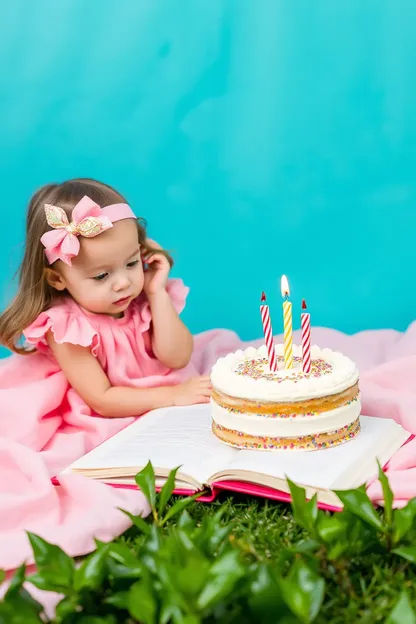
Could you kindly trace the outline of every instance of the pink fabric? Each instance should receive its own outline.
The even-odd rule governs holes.
[[[146,515],[149,510],[141,494],[137,491],[116,489],[72,475],[65,476],[60,487],[52,487],[50,478],[75,459],[129,424],[134,419],[106,419],[96,416],[69,385],[50,353],[44,335],[50,328],[58,341],[90,346],[114,385],[145,387],[177,383],[197,374],[206,374],[219,356],[246,346],[235,333],[225,330],[215,330],[196,335],[192,362],[182,371],[170,371],[152,356],[149,346],[150,309],[146,301],[139,297],[128,309],[123,319],[90,314],[80,309],[70,298],[41,315],[25,332],[28,341],[37,346],[37,353],[29,356],[12,356],[0,363],[0,568],[11,570],[25,560],[31,562],[31,553],[25,533],[28,529],[59,545],[72,555],[84,554],[94,548],[93,536],[105,541],[122,532],[130,523],[117,507]],[[364,409],[367,414],[394,418],[410,431],[416,434],[416,392],[413,382],[416,366],[416,322],[403,333],[392,331],[367,331],[351,336],[327,329],[313,329],[313,342],[340,350],[354,359],[360,367]],[[401,449],[391,461],[388,470],[398,506],[416,494],[416,439]],[[180,280],[169,280],[168,289],[177,312],[183,310],[188,290]],[[380,500],[380,486],[375,482],[368,489],[374,501]],[[294,340],[299,341],[299,333],[295,331]]]

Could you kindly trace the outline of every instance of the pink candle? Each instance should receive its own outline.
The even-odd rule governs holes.
[[[264,292],[262,292],[261,299],[262,305],[260,306],[261,316],[265,341],[268,353],[269,367],[271,371],[276,372],[278,369],[273,337],[272,325],[270,316],[269,307],[266,303],[266,296]]]
[[[302,358],[303,372],[307,373],[311,373],[311,341],[310,318],[310,314],[306,312],[307,308],[306,302],[304,299],[302,302],[302,310],[306,310],[301,315],[301,331],[302,353]]]

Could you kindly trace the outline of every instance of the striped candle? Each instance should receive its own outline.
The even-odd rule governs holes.
[[[292,304],[289,300],[290,291],[287,279],[284,274],[281,279],[281,288],[282,296],[286,299],[283,303],[283,314],[284,336],[284,360],[286,369],[292,369],[293,365],[292,331]]]
[[[262,304],[260,307],[261,316],[265,341],[268,353],[269,368],[272,372],[276,372],[278,370],[273,335],[271,320],[270,315],[269,307],[266,303],[266,296],[264,292],[262,292],[261,299]]]
[[[307,373],[311,373],[311,342],[310,319],[310,314],[306,312],[307,308],[306,302],[304,299],[302,302],[302,310],[304,310],[301,315],[301,331],[302,353],[302,362],[303,372]]]

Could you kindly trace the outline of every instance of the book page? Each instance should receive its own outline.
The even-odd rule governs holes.
[[[67,470],[121,468],[125,467],[141,469],[150,460],[155,468],[169,470],[181,465],[180,472],[192,477],[202,484],[206,483],[212,474],[227,467],[229,463],[239,451],[222,444],[211,432],[211,408],[209,404],[158,409],[146,414],[129,426],[72,464]]]
[[[367,481],[377,469],[376,458],[381,451],[386,452],[386,445],[393,444],[394,448],[393,452],[402,445],[409,434],[393,421],[388,419],[361,416],[361,431],[356,438],[338,446],[314,451],[259,451],[241,450],[229,464],[227,471],[234,474],[229,478],[238,478],[238,470],[265,474],[282,480],[286,476],[298,484],[307,485],[320,489],[349,489]],[[397,439],[396,445],[394,441],[395,435]],[[367,471],[372,474],[363,474]]]

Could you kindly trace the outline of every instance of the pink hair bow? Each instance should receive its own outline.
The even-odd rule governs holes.
[[[54,229],[45,233],[40,239],[45,248],[45,254],[50,265],[59,259],[71,266],[71,258],[78,255],[80,247],[78,237],[83,236],[89,238],[96,236],[113,226],[112,221],[106,216],[104,216],[100,206],[93,201],[88,196],[84,196],[76,205],[72,212],[72,221],[70,223],[66,214],[62,208],[45,203],[45,212],[48,225]]]

